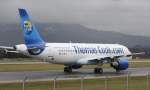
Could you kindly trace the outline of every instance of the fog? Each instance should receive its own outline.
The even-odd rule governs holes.
[[[150,36],[150,0],[0,0],[0,23],[19,23],[18,10],[18,8],[23,8],[27,9],[29,13],[32,18],[32,20],[36,22],[51,23],[55,22],[56,23],[65,23],[80,24],[90,28],[93,28],[99,30],[114,31],[129,34],[137,35]]]

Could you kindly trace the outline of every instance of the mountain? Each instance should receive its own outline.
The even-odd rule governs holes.
[[[116,32],[108,31],[102,31],[104,30],[98,31],[99,30],[90,29],[78,24],[71,24],[53,23],[36,23],[36,26],[39,31],[40,32],[42,37],[43,37],[45,41],[50,42],[70,42],[81,43],[79,42],[86,43],[116,43],[125,45],[129,47],[132,47],[137,45],[144,46],[150,46],[150,37],[138,36],[136,36],[128,35]],[[0,24],[0,45],[10,46],[22,43],[24,42],[23,39],[23,35],[20,27],[19,24]]]

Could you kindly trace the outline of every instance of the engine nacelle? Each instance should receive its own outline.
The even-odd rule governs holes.
[[[79,64],[75,65],[70,66],[74,69],[78,69],[82,67],[82,65],[77,65]]]
[[[121,58],[116,61],[111,63],[111,65],[114,69],[119,70],[124,70],[128,69],[128,60],[124,58]]]
[[[14,48],[15,50],[20,52],[21,53],[26,55],[28,52],[27,53],[27,49],[26,45],[22,44],[14,46]]]

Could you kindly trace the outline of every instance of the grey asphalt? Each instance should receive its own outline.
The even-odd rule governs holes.
[[[19,81],[23,80],[26,76],[27,80],[38,80],[55,79],[53,78],[57,77],[57,79],[61,79],[76,78],[80,78],[81,76],[90,77],[108,76],[120,76],[129,74],[133,76],[140,76],[147,75],[148,72],[150,72],[150,68],[129,68],[128,70],[117,73],[116,73],[114,69],[104,69],[104,73],[102,74],[97,74],[99,75],[94,74],[92,69],[84,70],[76,70],[72,72],[74,73],[68,74],[64,73],[62,69],[62,71],[36,71],[20,72],[0,72],[0,82],[4,82]]]

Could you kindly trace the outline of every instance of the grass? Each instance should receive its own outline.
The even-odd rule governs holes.
[[[60,80],[58,81],[57,79],[56,84],[56,90],[82,90],[80,89],[81,87],[81,80]],[[105,79],[101,78],[97,79],[84,79],[83,82],[83,90],[105,90]],[[126,81],[126,77],[119,77],[115,78],[108,78],[107,81],[107,90],[126,90],[127,86]],[[54,84],[53,81],[43,81],[41,82],[26,82],[25,85],[25,90],[53,90],[54,86],[53,88]],[[128,90],[146,90],[146,77],[142,76],[144,77],[129,77],[129,85]],[[0,90],[22,90],[22,83],[9,83],[7,84],[0,84]]]
[[[32,58],[2,58],[1,60],[0,58],[0,63],[4,63],[15,62],[38,62],[43,60],[40,60]]]
[[[44,71],[51,70],[49,71],[58,70],[62,70],[63,72],[64,65],[49,64],[1,64],[0,67],[0,72],[9,72],[18,71],[16,72],[23,71]],[[150,67],[150,62],[130,62],[129,65],[130,68],[141,68]],[[80,69],[92,69],[96,67],[96,65],[86,65],[88,66],[84,65],[83,68]],[[110,68],[110,65],[109,64],[105,64],[104,63],[103,68]],[[146,61],[144,60],[138,60],[141,61]]]
[[[62,71],[64,66],[62,65],[48,64],[3,64],[1,65],[0,66],[0,72],[6,72],[21,71],[38,71],[53,70],[61,70],[62,68]]]

